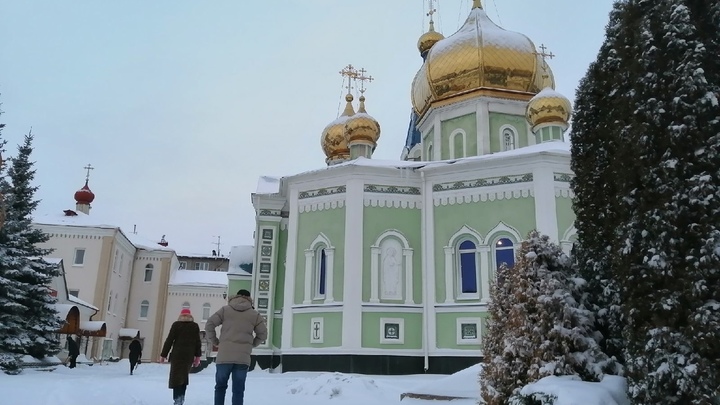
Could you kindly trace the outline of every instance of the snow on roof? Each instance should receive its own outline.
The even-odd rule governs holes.
[[[135,338],[139,336],[139,331],[138,329],[126,328],[121,328],[119,331],[119,337],[122,338]]]
[[[80,330],[90,332],[94,332],[101,331],[104,326],[105,326],[105,322],[103,321],[81,321],[80,324]]]
[[[72,295],[69,295],[68,300],[75,303],[92,309],[97,311],[99,309],[91,304]]]
[[[201,253],[195,253],[177,252],[177,256],[180,258],[186,257],[189,258],[193,258],[214,259],[219,259],[217,260],[228,259],[226,258],[228,257],[209,254]]]
[[[231,248],[229,260],[229,268],[228,273],[233,274],[252,274],[241,267],[247,267],[252,265],[254,261],[255,251],[254,246],[246,245],[241,245],[239,246],[234,246]]]
[[[158,241],[153,241],[133,233],[124,233],[130,242],[137,248],[145,250],[154,251],[175,251],[172,248],[163,246],[158,244]]]
[[[256,194],[274,194],[279,192],[280,188],[280,178],[271,176],[261,176],[258,181],[258,184],[256,190]]]
[[[59,264],[63,261],[62,260],[61,258],[56,258],[46,257],[45,256],[44,261],[50,264]]]
[[[72,308],[76,307],[75,305],[67,304],[52,304],[53,308],[58,312],[58,316],[62,319],[66,319],[68,315]]]
[[[228,283],[227,273],[219,271],[189,270],[177,270],[173,275],[168,285],[183,286],[198,286],[221,287],[226,287]]]

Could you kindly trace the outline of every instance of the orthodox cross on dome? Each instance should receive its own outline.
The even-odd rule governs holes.
[[[89,180],[90,170],[94,170],[95,168],[90,165],[92,164],[89,164],[83,168],[86,169],[87,173],[86,174],[86,182],[90,181]]]
[[[541,44],[539,48],[541,52],[533,52],[534,55],[539,56],[542,58],[543,62],[543,67],[542,65],[543,71],[546,73],[542,76],[546,78],[548,77],[547,70],[548,66],[547,63],[547,59],[551,59],[555,57],[555,55],[551,52],[548,53],[548,48],[543,44]]]
[[[343,82],[347,77],[347,86],[348,94],[351,94],[352,88],[352,84],[353,80],[357,78],[359,74],[358,70],[350,64],[349,64],[339,72],[343,78]]]
[[[358,75],[354,78],[359,81],[360,81],[360,87],[359,92],[360,90],[361,95],[364,94],[365,90],[365,82],[371,82],[375,80],[372,76],[366,76],[367,71],[363,68],[362,68],[358,71]]]
[[[429,12],[425,15],[429,16],[430,20],[429,22],[432,27],[433,23],[434,25],[433,16],[437,11],[435,8],[434,4],[436,0],[428,0]]]

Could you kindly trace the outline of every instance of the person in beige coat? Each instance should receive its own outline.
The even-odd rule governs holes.
[[[232,375],[232,405],[243,405],[246,376],[251,362],[252,349],[265,341],[268,333],[265,319],[254,309],[249,291],[245,290],[240,290],[237,295],[230,298],[228,304],[220,309],[207,320],[205,328],[207,340],[218,347],[218,353],[216,359],[216,382],[214,394],[214,405],[224,405],[229,379]],[[217,326],[222,326],[219,339],[216,334]]]

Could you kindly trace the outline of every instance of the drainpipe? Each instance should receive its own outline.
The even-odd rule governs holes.
[[[422,264],[421,268],[423,289],[422,290],[423,296],[422,300],[423,304],[423,341],[424,369],[426,373],[429,369],[429,341],[428,320],[429,316],[428,311],[429,299],[430,295],[428,290],[429,286],[428,277],[428,270],[429,264],[427,260],[429,247],[427,246],[426,223],[426,210],[432,209],[432,206],[427,204],[425,181],[424,171],[421,171],[421,190],[422,200],[421,233],[422,255]]]
[[[91,337],[87,336],[86,339],[86,344],[84,352],[84,354],[87,358],[87,354],[88,346],[90,341],[89,338]],[[94,320],[92,319],[99,311],[100,310],[95,310],[95,312],[89,317],[89,321],[90,321]],[[81,343],[81,339],[79,343],[80,345]]]

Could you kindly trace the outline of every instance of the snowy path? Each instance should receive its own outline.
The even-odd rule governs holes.
[[[133,376],[129,376],[129,366],[126,360],[116,364],[87,366],[80,366],[72,370],[61,366],[53,372],[45,372],[29,370],[18,376],[9,376],[0,373],[0,404],[67,405],[159,405],[172,403],[171,391],[167,387],[168,364],[141,364]],[[370,376],[324,373],[297,373],[271,374],[261,371],[255,371],[248,374],[245,403],[249,405],[257,404],[336,405],[399,404],[419,403],[415,401],[399,401],[400,394],[407,390],[442,377],[429,375],[407,376]],[[191,375],[185,405],[212,405],[214,381],[214,367],[212,366],[200,373]],[[436,401],[418,401],[423,404],[442,405]],[[230,404],[230,392],[225,403]],[[453,405],[464,405],[454,400]]]

